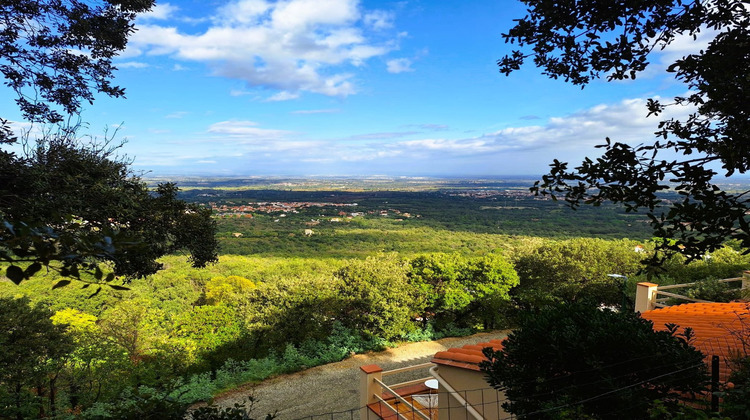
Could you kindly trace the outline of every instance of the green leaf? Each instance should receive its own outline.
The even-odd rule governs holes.
[[[69,280],[61,280],[54,285],[53,285],[52,289],[55,289],[66,286],[72,282]]]
[[[115,277],[114,273],[110,273],[106,275],[105,282],[109,283],[113,281]]]
[[[17,285],[23,280],[25,279],[24,272],[20,267],[14,265],[10,265],[6,270],[6,277],[8,278]]]

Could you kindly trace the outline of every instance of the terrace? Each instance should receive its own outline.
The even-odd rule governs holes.
[[[479,343],[436,353],[431,362],[388,371],[384,371],[377,365],[361,366],[360,395],[360,406],[366,408],[359,411],[361,420],[386,419],[390,420],[479,419],[512,418],[500,405],[505,401],[504,394],[488,387],[478,365],[485,358],[481,351],[484,347],[502,348],[502,342],[497,339],[484,343]],[[716,381],[726,381],[731,370],[729,359],[743,349],[750,336],[750,304],[744,302],[718,303],[692,298],[675,292],[695,285],[695,283],[661,286],[651,283],[638,283],[636,297],[636,312],[641,312],[643,318],[652,320],[655,330],[663,330],[670,323],[692,328],[695,334],[694,345],[706,355],[706,361]],[[402,373],[421,370],[427,372],[416,379],[388,384],[385,379]],[[721,283],[736,283],[740,289],[750,289],[750,271],[745,271],[742,277],[720,280]],[[718,405],[718,397],[714,396],[714,403]]]

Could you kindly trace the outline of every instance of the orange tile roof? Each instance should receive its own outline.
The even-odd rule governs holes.
[[[479,371],[479,363],[485,360],[487,360],[482,353],[482,349],[486,347],[491,347],[496,350],[502,349],[502,340],[493,339],[488,342],[479,343],[474,345],[466,345],[460,348],[450,348],[449,350],[436,353],[432,360],[433,363]]]
[[[728,362],[730,358],[738,354],[744,354],[743,344],[740,337],[750,338],[750,304],[743,302],[733,302],[731,303],[692,303],[679,305],[643,312],[640,316],[653,322],[655,330],[666,330],[666,324],[672,323],[680,327],[680,333],[686,327],[692,328],[694,332],[694,340],[692,344],[706,355],[706,362],[710,364],[710,357],[715,355],[720,357],[722,363],[720,367],[720,380],[726,381],[731,371]]]
[[[722,363],[720,370],[720,377],[722,381],[727,381],[730,371],[728,361],[734,355],[743,350],[743,344],[739,337],[730,333],[731,331],[740,332],[744,330],[744,336],[750,339],[750,304],[743,302],[731,303],[694,303],[671,306],[642,313],[641,317],[653,321],[655,330],[666,330],[666,324],[672,323],[680,326],[680,332],[686,327],[691,327],[694,332],[694,339],[691,343],[706,355],[706,361],[710,363],[710,356],[716,355],[721,357]],[[433,363],[479,371],[479,363],[486,359],[482,353],[482,348],[491,347],[497,350],[502,349],[502,340],[492,340],[474,345],[466,345],[460,348],[454,348],[436,353],[432,359]]]

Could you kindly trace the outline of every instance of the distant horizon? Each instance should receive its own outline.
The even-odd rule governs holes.
[[[206,175],[154,174],[151,176],[141,176],[145,179],[168,178],[205,179],[323,179],[327,178],[348,179],[363,179],[380,178],[403,179],[474,179],[478,180],[485,179],[495,180],[510,179],[528,179],[541,178],[542,175],[414,175],[362,174],[344,174],[340,175],[332,174],[310,174],[300,175],[280,174],[258,175]]]
[[[174,179],[197,180],[241,180],[245,179],[260,180],[283,180],[287,179],[296,180],[323,180],[327,179],[354,180],[382,179],[407,180],[490,180],[494,181],[511,180],[540,180],[543,175],[446,175],[387,175],[383,174],[365,175],[257,175],[190,175],[168,174],[154,174],[152,175],[144,175],[140,177],[146,181],[163,179],[170,180]],[[738,174],[731,177],[718,179],[718,184],[741,182],[746,182],[750,183],[750,174]]]

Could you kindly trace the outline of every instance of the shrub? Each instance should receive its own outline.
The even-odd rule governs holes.
[[[708,380],[702,353],[689,345],[690,331],[678,336],[676,325],[669,331],[653,331],[652,323],[631,312],[616,312],[578,304],[554,306],[522,317],[518,329],[509,335],[502,350],[495,352],[485,348],[485,353],[490,360],[481,364],[491,386],[497,389],[504,389],[509,402],[502,404],[510,413],[527,418],[558,418],[561,409],[577,418],[647,418],[654,401],[658,400],[667,407],[675,407],[682,393],[703,391]]]

